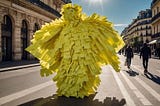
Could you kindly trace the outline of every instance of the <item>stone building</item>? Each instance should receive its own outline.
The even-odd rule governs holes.
[[[122,31],[122,35],[124,36],[123,38],[126,44],[129,44],[133,46],[135,52],[139,52],[140,47],[140,45],[141,47],[144,42],[148,42],[151,41],[151,33],[152,35],[151,27],[151,23],[152,13],[151,9],[145,9],[147,10],[143,10],[139,12],[139,14],[136,19],[133,19],[132,23]]]
[[[72,1],[70,0],[0,0],[0,62],[6,61],[17,60],[26,60],[34,58],[30,54],[25,51],[25,49],[30,43],[31,38],[32,40],[33,35],[36,30],[40,29],[43,24],[61,16],[59,12],[60,12],[61,6],[67,3],[69,3]]]
[[[152,49],[155,49],[159,47],[160,49],[160,0],[153,0],[151,4],[152,16],[152,40],[149,44],[152,46]]]

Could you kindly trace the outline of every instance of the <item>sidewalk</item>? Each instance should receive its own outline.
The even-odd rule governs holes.
[[[39,61],[37,60],[23,60],[19,61],[12,61],[0,62],[0,72],[9,71],[20,69],[30,67],[39,66]]]

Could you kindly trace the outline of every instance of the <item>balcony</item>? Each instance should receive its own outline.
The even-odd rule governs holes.
[[[160,37],[160,31],[159,33],[154,34],[153,33],[152,38],[155,38]]]
[[[57,16],[58,17],[62,16],[61,15],[59,12],[47,5],[39,0],[25,0],[28,2],[32,3],[32,4],[41,8]],[[67,0],[63,0],[65,1]]]
[[[151,21],[153,22],[157,19],[160,18],[160,11],[159,13],[152,17]]]
[[[148,37],[146,36],[150,36],[151,38],[152,34],[147,34],[144,36]]]
[[[142,25],[150,24],[152,22],[150,20],[146,20],[146,21],[139,22],[137,25],[137,26]]]

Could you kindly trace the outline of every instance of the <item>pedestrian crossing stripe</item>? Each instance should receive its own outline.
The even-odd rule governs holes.
[[[143,81],[139,78],[137,77],[134,78],[138,81],[136,82],[140,83],[152,96],[154,96],[160,103],[160,95],[148,85]]]
[[[122,82],[115,71],[112,69],[111,68],[111,72],[112,72],[115,79],[118,85],[123,96],[126,100],[127,106],[136,106],[134,102],[131,98],[129,94],[124,86]]]
[[[160,101],[160,95],[148,85],[143,81],[139,78],[137,77],[135,77],[135,80],[137,80],[137,82],[141,84],[147,91],[159,101]],[[137,66],[133,66],[133,67],[141,72],[143,72],[143,70],[140,70],[142,69],[135,67]]]
[[[137,97],[142,103],[144,105],[152,105],[150,101],[146,98],[145,97],[134,85],[126,76],[127,75],[123,74],[123,72],[120,72],[123,77],[127,83],[129,87],[134,93]]]
[[[155,70],[159,73],[160,73],[160,70]]]

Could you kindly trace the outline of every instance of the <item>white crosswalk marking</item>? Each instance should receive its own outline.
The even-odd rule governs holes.
[[[140,83],[151,95],[152,93],[152,97],[153,95],[159,102],[160,100],[160,95],[148,85],[143,81],[139,78],[137,77],[134,78],[138,81],[136,82]]]
[[[36,86],[32,87],[28,89],[23,90],[19,92],[14,93],[10,95],[3,97],[0,98],[0,106],[4,104],[12,101],[25,96],[29,94],[33,93],[44,88],[54,84],[53,81],[50,81],[43,83]]]
[[[140,83],[151,95],[152,93],[152,97],[153,95],[159,102],[160,100],[160,95],[148,85],[143,81],[139,78],[137,77],[134,78],[138,81],[136,82]],[[133,67],[141,72],[143,72],[143,70],[141,70],[141,69],[134,66]]]
[[[143,72],[143,69],[142,71],[141,66],[137,65],[133,65],[133,69],[134,68],[142,72]],[[157,71],[159,74],[160,72],[160,70],[154,70]]]
[[[120,72],[123,77],[127,83],[130,88],[134,93],[137,97],[138,99],[139,97],[139,99],[142,103],[144,105],[152,105],[149,101],[149,100],[145,98],[142,94],[134,85],[125,75],[125,73],[124,75],[122,71]]]
[[[112,71],[110,72],[112,72],[117,83],[123,96],[126,100],[127,104],[127,106],[136,106],[134,102],[131,98],[129,94],[124,86],[122,82],[115,71],[112,69]]]
[[[142,73],[144,72],[139,68],[137,67],[139,66],[132,65],[132,67],[136,69],[137,70],[138,70]]]
[[[159,73],[160,73],[160,70],[155,70]]]

